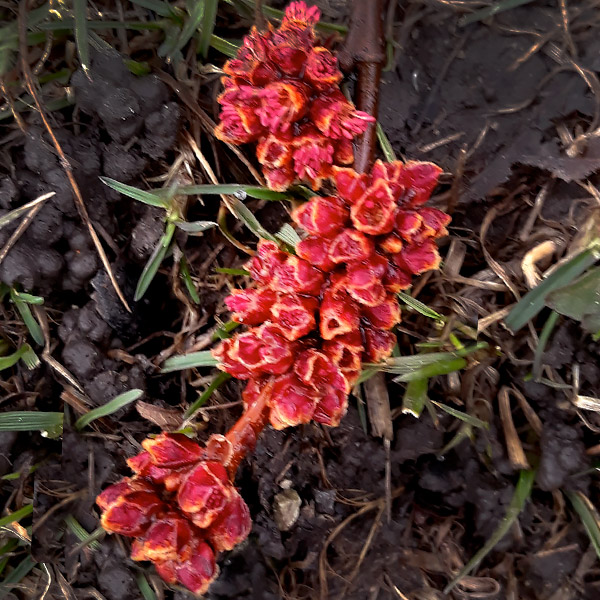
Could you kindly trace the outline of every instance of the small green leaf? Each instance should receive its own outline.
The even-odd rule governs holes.
[[[223,194],[230,195],[239,194],[243,199],[244,195],[258,199],[272,201],[284,201],[290,198],[289,194],[278,192],[265,188],[247,185],[235,184],[201,184],[197,185],[178,186],[176,189],[176,194],[181,195],[219,195]]]
[[[30,572],[37,564],[29,554],[9,573],[4,577],[0,589],[0,600],[3,600],[9,593],[11,589],[19,584]]]
[[[30,352],[34,352],[29,344],[24,344],[13,353],[7,356],[0,357],[0,371],[11,367],[15,365],[16,363]],[[31,368],[28,364],[28,368]],[[38,363],[39,365],[39,358]]]
[[[171,7],[170,7],[168,3],[161,0],[131,0],[132,3],[148,9],[163,17],[173,17],[175,14]]]
[[[277,243],[277,238],[265,229],[254,215],[241,201],[236,198],[234,198],[229,204],[231,212],[248,227],[249,230],[259,238],[272,241]]]
[[[120,193],[131,198],[151,206],[166,209],[169,207],[169,203],[165,197],[161,196],[159,192],[166,194],[167,190],[166,189],[156,192],[140,190],[140,189],[117,181],[108,177],[100,176],[100,180],[106,185]]]
[[[492,534],[485,544],[459,572],[456,576],[446,587],[442,592],[447,595],[460,581],[464,577],[474,570],[487,555],[502,539],[509,531],[523,509],[526,502],[530,497],[535,477],[535,470],[524,470],[520,472],[519,479],[513,496],[503,519],[500,524]]]
[[[553,310],[545,323],[539,338],[537,346],[535,350],[532,371],[534,379],[538,380],[541,374],[542,361],[544,352],[549,338],[553,330],[560,315]]]
[[[230,333],[242,324],[231,320],[225,323],[218,328],[213,335],[212,339],[214,341],[231,338]]]
[[[24,322],[32,338],[38,345],[43,346],[45,342],[43,332],[40,325],[34,317],[29,307],[28,303],[19,298],[18,293],[12,287],[10,293],[12,302],[14,303]]]
[[[44,299],[43,297],[30,294],[24,292],[20,292],[13,289],[13,299],[20,300],[28,304],[35,305],[44,305]]]
[[[48,431],[62,426],[63,422],[63,412],[21,411],[11,411],[9,412],[0,413],[0,431]]]
[[[203,367],[214,367],[218,365],[218,361],[212,354],[210,351],[201,351],[172,357],[166,360],[160,373],[168,373],[174,371],[178,371],[192,368]]]
[[[561,266],[523,297],[511,311],[505,320],[506,326],[514,332],[518,331],[540,312],[544,306],[548,295],[555,290],[567,286],[600,258],[600,253],[594,248],[588,248]]]
[[[96,419],[108,416],[138,399],[144,394],[143,390],[139,389],[132,389],[117,396],[107,403],[92,410],[81,416],[74,424],[75,429],[79,431],[88,425]]]
[[[442,359],[437,361],[433,364],[426,365],[412,372],[406,373],[394,378],[394,382],[409,382],[416,379],[431,378],[431,377],[443,375],[462,370],[467,365],[467,361],[463,358],[454,358],[450,359]]]

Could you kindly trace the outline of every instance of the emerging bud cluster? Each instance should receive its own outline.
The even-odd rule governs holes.
[[[203,594],[218,574],[216,553],[226,550],[230,550],[246,538],[252,528],[248,507],[230,480],[226,468],[229,453],[223,452],[225,437],[213,436],[205,449],[183,435],[162,433],[153,439],[145,439],[142,444],[144,451],[128,460],[128,464],[135,474],[133,478],[125,478],[105,489],[95,501],[102,511],[101,524],[106,531],[134,538],[131,557],[137,561],[147,560],[153,562],[159,575],[169,584],[178,583],[197,594]]]
[[[375,118],[355,109],[338,88],[342,77],[335,56],[326,48],[320,45],[315,33],[315,25],[321,14],[316,7],[307,8],[305,2],[293,2],[288,6],[280,27],[261,32],[254,28],[246,38],[236,58],[228,61],[224,66],[224,91],[218,99],[221,106],[220,123],[215,132],[218,139],[236,145],[257,141],[257,157],[262,166],[270,189],[283,191],[296,181],[308,182],[315,190],[320,187],[322,180],[330,176],[332,165],[350,165],[354,161],[352,139],[363,132]]]
[[[249,271],[257,287],[232,292],[225,300],[236,321],[252,327],[248,330],[222,342],[213,352],[220,362],[220,367],[238,379],[249,380],[243,399],[249,407],[269,383],[269,418],[273,428],[280,429],[313,421],[336,427],[346,412],[348,393],[358,379],[363,362],[379,362],[391,354],[396,338],[391,331],[400,320],[400,310],[396,297],[396,292],[408,288],[414,275],[437,268],[440,259],[435,240],[445,234],[450,217],[437,209],[422,206],[435,188],[441,170],[431,163],[377,161],[370,174],[360,174],[349,168],[333,168],[333,178],[337,188],[337,196],[312,198],[293,213],[294,221],[308,234],[296,247],[297,254],[286,253],[273,242],[260,241],[257,254],[249,262]]]

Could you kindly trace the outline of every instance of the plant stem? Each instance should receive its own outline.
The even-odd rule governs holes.
[[[271,394],[272,384],[270,381],[265,387],[258,399],[252,404],[247,409],[239,419],[228,432],[225,437],[231,443],[233,452],[228,468],[231,477],[233,478],[239,464],[246,454],[254,449],[258,438],[265,426],[268,420],[268,415],[267,404]]]
[[[356,68],[358,75],[356,97],[356,104],[357,108],[377,118],[379,95],[379,86],[382,70],[385,60],[384,40],[382,14],[382,0],[371,0],[367,3],[362,0],[353,0],[349,31],[345,45],[339,55],[339,61],[342,68],[347,71]],[[376,123],[372,123],[358,141],[355,148],[355,158],[354,169],[359,172],[365,172],[371,165],[374,158],[376,142]]]

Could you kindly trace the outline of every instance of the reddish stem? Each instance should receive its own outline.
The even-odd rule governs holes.
[[[239,464],[246,454],[254,449],[258,438],[265,426],[268,420],[268,410],[267,403],[270,397],[272,387],[272,383],[268,383],[258,398],[243,414],[228,432],[225,437],[230,442],[233,453],[228,465],[230,476],[233,479]]]

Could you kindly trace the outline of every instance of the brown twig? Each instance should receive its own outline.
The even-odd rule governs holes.
[[[353,0],[349,30],[344,47],[338,55],[340,65],[346,72],[356,68],[358,75],[356,97],[356,104],[357,108],[377,118],[378,111],[379,87],[382,70],[385,60],[383,23],[382,16],[382,0],[371,0],[367,3],[362,0]],[[376,124],[372,123],[358,141],[355,148],[355,161],[354,168],[361,173],[367,170],[374,160],[376,137]]]

